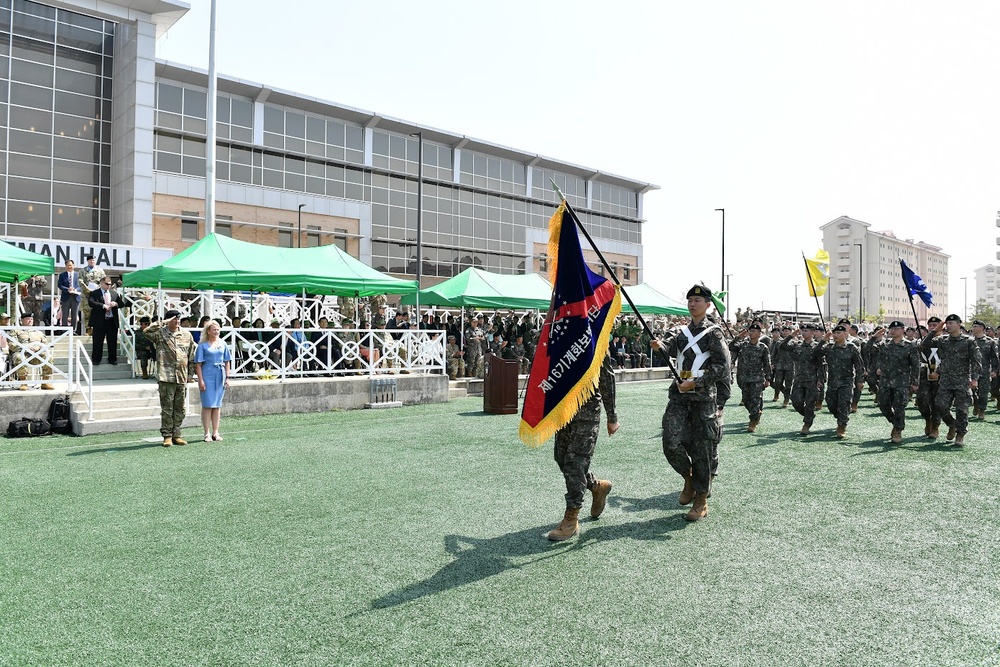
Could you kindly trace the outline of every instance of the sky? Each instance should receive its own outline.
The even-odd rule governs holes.
[[[722,230],[720,208],[725,208],[725,274],[730,274],[731,306],[791,310],[798,290],[800,310],[807,310],[802,251],[810,255],[822,246],[820,226],[844,214],[871,224],[871,229],[940,246],[949,255],[950,309],[961,314],[966,276],[970,304],[975,298],[974,270],[996,260],[1000,198],[1000,56],[1000,3],[990,0],[945,3],[920,0],[757,1],[729,0],[674,1],[510,0],[501,3],[449,0],[338,2],[327,0],[217,0],[217,69],[224,74],[451,131],[658,185],[644,200],[644,280],[676,299],[698,280],[717,290],[721,282]],[[159,58],[207,69],[210,0],[189,0],[192,9],[156,43]]]

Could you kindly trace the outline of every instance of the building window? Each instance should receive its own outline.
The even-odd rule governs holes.
[[[321,245],[321,236],[320,232],[321,228],[319,226],[309,225],[307,227],[306,240],[305,247],[317,247]]]
[[[199,240],[199,227],[197,219],[181,219],[181,241],[191,241],[193,242]],[[196,213],[184,211],[183,215],[195,216],[199,214]]]
[[[622,272],[622,279],[627,281],[631,279],[631,269],[630,264],[627,263],[623,265]]]
[[[278,247],[287,248],[293,248],[293,233],[291,229],[292,223],[279,222],[281,228],[278,232]]]
[[[340,228],[335,228],[334,231],[336,235],[334,238],[333,243],[339,248],[345,252],[347,252],[347,236],[346,238],[347,230]]]
[[[215,233],[219,235],[228,237],[232,238],[232,228],[230,223],[217,222],[215,226]]]

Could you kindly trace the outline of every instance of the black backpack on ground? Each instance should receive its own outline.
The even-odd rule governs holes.
[[[52,434],[51,428],[49,422],[43,419],[31,419],[23,417],[20,419],[9,422],[7,432],[7,436],[13,438],[42,436]]]
[[[49,410],[48,419],[52,432],[60,434],[72,434],[70,399],[65,396],[58,396],[52,400]]]

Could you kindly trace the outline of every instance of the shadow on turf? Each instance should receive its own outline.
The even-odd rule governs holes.
[[[68,453],[67,456],[81,456],[95,454],[118,452],[124,452],[144,449],[154,447],[162,447],[161,443],[156,442],[154,443],[145,443],[128,446],[118,447],[108,447],[93,449],[79,450]]]
[[[429,578],[390,593],[371,602],[370,610],[391,608],[494,576],[509,570],[529,567],[542,560],[564,556],[594,543],[627,538],[638,540],[659,540],[670,539],[668,533],[681,529],[687,524],[681,512],[670,516],[653,518],[646,521],[620,524],[602,524],[589,520],[581,522],[581,534],[575,539],[558,543],[547,541],[543,535],[555,525],[549,524],[487,539],[450,535],[444,537],[445,550],[455,558]],[[676,493],[671,496],[661,496],[650,500],[624,499],[632,504],[630,511],[660,508],[663,503],[677,510]],[[673,497],[672,505],[665,500]]]

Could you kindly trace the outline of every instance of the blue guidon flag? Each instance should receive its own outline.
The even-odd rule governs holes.
[[[582,404],[592,397],[598,384],[600,368],[606,355],[614,322],[621,309],[620,288],[611,281],[592,272],[585,263],[572,211],[567,217],[567,206],[564,201],[550,219],[549,232],[550,279],[553,285],[552,301],[541,331],[528,382],[518,436],[528,445],[534,447],[541,445],[572,419]]]
[[[904,260],[900,258],[902,276],[912,301],[912,295],[918,296],[928,308],[933,305],[932,294],[923,279],[918,275],[908,266]]]

